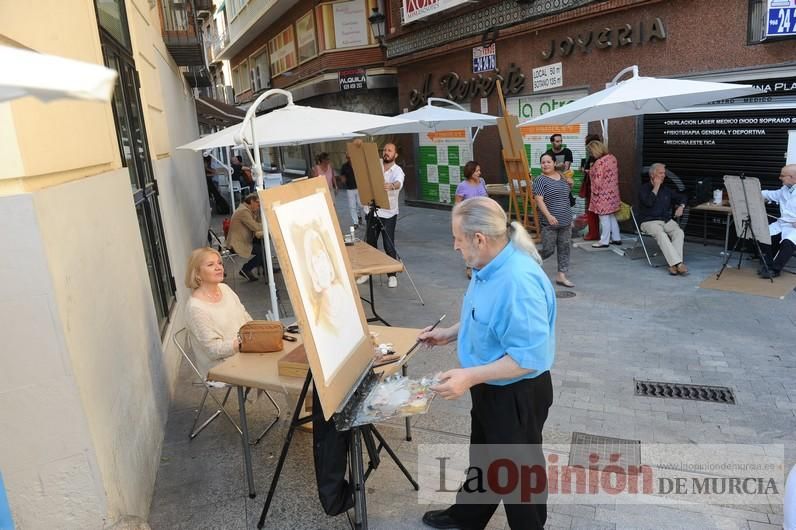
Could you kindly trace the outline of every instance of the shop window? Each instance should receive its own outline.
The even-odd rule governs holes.
[[[139,92],[140,84],[130,47],[123,0],[95,0],[98,16],[100,38],[105,64],[119,74],[112,101],[117,137],[123,165],[128,168],[131,184],[131,191],[138,219],[152,294],[161,334],[165,331],[171,309],[175,302],[176,285],[171,271],[159,207],[157,182],[154,177]],[[100,15],[102,10],[118,13],[118,17],[109,19]],[[120,19],[123,23],[121,27],[116,23]]]
[[[748,25],[747,38],[748,44],[757,44],[762,42],[764,37],[764,27],[766,12],[767,0],[749,0],[748,21]]]
[[[283,171],[291,175],[306,175],[309,167],[307,160],[308,155],[306,146],[302,146],[286,146],[280,148],[283,165]]]

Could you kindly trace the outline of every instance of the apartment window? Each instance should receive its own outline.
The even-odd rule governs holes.
[[[350,0],[340,2],[320,4],[318,11],[319,42],[321,50],[328,50],[367,46],[371,44],[372,37],[368,20],[369,12],[369,4],[362,0]],[[316,46],[315,42],[309,42],[303,36],[299,45],[310,50]],[[308,35],[309,31],[303,31],[304,35]],[[302,29],[298,23],[297,28]]]
[[[123,0],[95,0],[98,16],[100,40],[106,65],[119,73],[119,80],[115,87],[112,103],[119,147],[123,164],[129,171],[133,201],[136,209],[153,299],[161,332],[165,330],[170,311],[174,304],[176,287],[171,271],[159,207],[157,183],[153,173],[139,91],[140,84],[130,46]],[[111,20],[121,22],[121,26],[115,23],[108,28],[105,23],[107,19],[100,15],[101,10],[108,10],[118,13],[119,17]]]
[[[228,4],[230,11],[230,20],[235,18],[238,14],[248,2],[250,0],[229,0]]]
[[[293,25],[290,25],[269,41],[268,46],[271,73],[275,76],[291,69],[298,65],[295,43],[295,37]]]
[[[248,61],[244,61],[232,70],[234,91],[236,95],[237,95],[251,89],[250,81],[250,75],[248,69]]]
[[[317,49],[317,43],[313,10],[311,10],[296,21],[296,34],[298,50],[298,60],[300,64],[316,56],[318,52]]]
[[[249,60],[252,70],[252,82],[253,90],[256,92],[266,89],[270,87],[270,79],[269,60],[266,51],[263,52],[254,56]]]
[[[757,44],[762,42],[764,37],[764,23],[766,14],[767,0],[749,0],[748,21],[748,25],[747,38],[748,44]]]

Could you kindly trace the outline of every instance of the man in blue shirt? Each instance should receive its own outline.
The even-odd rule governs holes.
[[[423,515],[423,523],[435,528],[485,528],[502,497],[510,528],[543,528],[546,520],[546,499],[542,429],[553,399],[553,392],[549,369],[554,361],[556,305],[554,288],[540,266],[541,259],[528,233],[515,221],[508,230],[505,212],[493,199],[476,197],[457,204],[452,215],[454,246],[474,272],[462,304],[460,322],[451,327],[423,331],[417,339],[429,345],[442,345],[458,340],[458,355],[461,367],[443,372],[440,384],[433,388],[444,399],[457,399],[469,390],[472,397],[470,463],[470,474],[490,463],[489,447],[498,444],[524,444],[522,465],[538,465],[541,471],[535,482],[543,489],[528,502],[507,502],[507,498],[493,492],[485,497],[464,487],[458,491],[456,504],[445,510],[432,510]]]

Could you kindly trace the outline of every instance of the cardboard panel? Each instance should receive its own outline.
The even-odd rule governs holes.
[[[357,183],[361,204],[368,205],[375,199],[377,208],[390,209],[389,200],[387,192],[384,188],[384,174],[382,160],[379,156],[377,145],[371,142],[355,141],[347,144],[347,153],[350,159]]]
[[[308,360],[325,418],[329,419],[343,402],[373,358],[373,350],[364,313],[356,287],[348,254],[345,250],[342,234],[325,179],[318,177],[266,190],[259,191],[267,222],[267,227],[272,237],[292,305],[301,331]]]

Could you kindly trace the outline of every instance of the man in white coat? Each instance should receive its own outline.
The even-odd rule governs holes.
[[[779,251],[774,256],[772,245],[761,245],[768,268],[767,272],[763,266],[760,271],[760,276],[767,279],[779,276],[781,271],[796,250],[796,164],[791,164],[783,167],[779,178],[784,185],[778,190],[763,190],[762,195],[768,201],[778,203],[780,210],[780,217],[774,222],[769,225],[769,230],[772,237],[772,243],[779,239]]]

